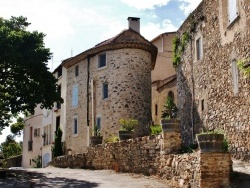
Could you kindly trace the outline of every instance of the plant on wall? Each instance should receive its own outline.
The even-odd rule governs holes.
[[[249,77],[250,75],[250,66],[249,59],[244,59],[246,60],[239,60],[237,61],[237,65],[239,69],[243,74],[244,76]]]
[[[168,96],[164,105],[164,110],[162,111],[162,115],[161,117],[163,118],[167,118],[172,119],[175,115],[176,111],[177,113],[177,108],[172,97]]]
[[[180,64],[181,58],[181,56],[185,49],[185,47],[189,40],[189,35],[186,31],[181,37],[182,38],[180,38],[176,36],[174,37],[173,42],[173,66],[176,67]]]
[[[41,168],[42,166],[42,160],[41,155],[38,155],[38,156],[32,159],[32,160],[35,164],[34,168]]]
[[[53,149],[53,153],[54,157],[57,157],[63,155],[62,144],[62,132],[60,128],[59,127],[56,133],[55,144]]]

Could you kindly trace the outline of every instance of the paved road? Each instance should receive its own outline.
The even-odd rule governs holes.
[[[30,174],[31,180],[31,187],[52,187],[56,188],[57,187],[64,188],[68,187],[81,188],[118,188],[122,187],[127,188],[167,188],[168,186],[162,182],[155,179],[151,177],[147,177],[140,175],[134,174],[132,175],[128,174],[116,173],[112,171],[108,170],[98,170],[92,171],[94,170],[70,169],[63,169],[50,167],[43,169],[27,169],[28,174]]]
[[[0,179],[0,188],[63,188],[122,188],[120,187],[129,188],[171,188],[162,182],[152,177],[146,177],[141,175],[135,174],[129,174],[115,173],[114,171],[106,170],[99,170],[91,171],[93,170],[73,169],[63,169],[51,167],[47,167],[49,168],[37,169],[15,170],[9,172],[8,178],[4,179]],[[246,163],[241,161],[237,161],[233,160],[233,168],[234,172],[232,175],[231,188],[250,188],[250,163]]]

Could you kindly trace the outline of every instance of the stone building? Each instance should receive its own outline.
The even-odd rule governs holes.
[[[184,49],[177,51],[174,56],[176,64],[178,64],[177,75],[178,101],[178,105],[184,142],[187,144],[195,141],[195,134],[205,130],[222,129],[226,134],[230,144],[230,149],[234,157],[250,161],[250,138],[249,134],[250,128],[250,79],[242,74],[237,65],[238,60],[246,60],[246,62],[250,61],[250,0],[203,0],[184,22],[178,31],[179,39],[176,43],[177,46],[184,46]],[[247,62],[245,68],[250,65]],[[178,53],[181,58],[178,58]]]
[[[147,135],[149,130],[147,126],[151,121],[151,71],[154,67],[157,53],[157,48],[143,37],[140,34],[140,19],[128,17],[129,29],[124,30],[116,36],[100,43],[94,47],[77,55],[76,56],[64,61],[63,66],[67,68],[67,96],[66,103],[67,107],[66,116],[66,147],[72,149],[72,153],[82,153],[89,144],[89,138],[93,133],[93,127],[96,125],[100,129],[104,139],[112,135],[117,135],[120,128],[119,119],[124,118],[131,118],[136,119],[140,122],[135,131],[138,136]]]
[[[169,96],[173,98],[175,103],[177,103],[176,74],[175,69],[173,66],[172,60],[173,48],[172,42],[174,37],[176,36],[176,32],[166,32],[168,33],[163,33],[154,38],[151,42],[152,43],[158,48],[158,52],[156,61],[154,69],[151,74],[152,90],[152,119],[155,125],[156,124],[160,124],[162,117],[161,119],[162,112],[164,109],[164,105],[167,98]]]

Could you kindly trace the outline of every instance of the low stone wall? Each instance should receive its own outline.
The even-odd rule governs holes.
[[[113,143],[109,143],[88,148],[87,152],[83,154],[62,156],[54,159],[51,163],[52,166],[67,168],[65,167],[75,168],[98,169],[112,169],[118,172],[123,172],[142,173],[146,175],[158,175],[164,179],[170,181],[176,187],[214,187],[214,188],[222,186],[227,187],[229,186],[229,176],[231,169],[232,162],[229,153],[201,153],[199,150],[193,153],[183,154],[165,154],[164,139],[162,135],[155,136],[149,136]],[[173,150],[173,148],[169,148],[169,150]]]
[[[11,157],[6,160],[7,161],[6,166],[7,168],[14,167],[21,167],[22,165],[22,155],[18,155],[18,156]]]

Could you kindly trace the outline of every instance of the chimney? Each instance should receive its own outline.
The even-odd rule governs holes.
[[[128,17],[128,26],[131,30],[132,29],[137,32],[140,33],[140,18],[132,17]]]

